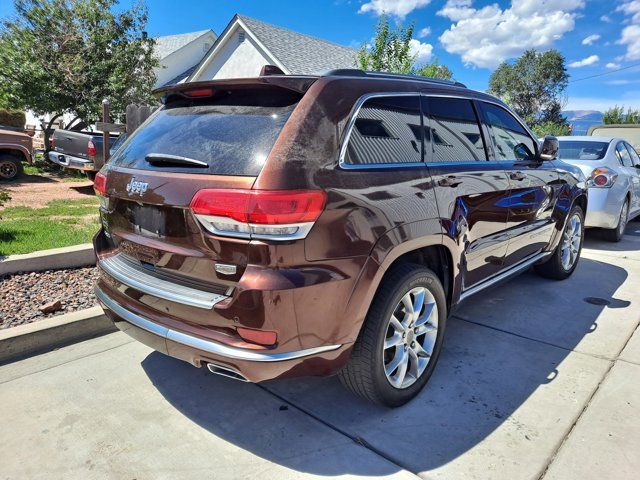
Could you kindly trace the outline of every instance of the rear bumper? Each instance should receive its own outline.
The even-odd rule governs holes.
[[[66,168],[72,169],[76,169],[86,171],[97,171],[96,165],[93,161],[63,154],[53,151],[48,152],[48,157],[50,161]]]
[[[245,380],[256,382],[277,378],[313,375],[329,375],[334,373],[345,363],[352,345],[327,345],[295,351],[274,351],[264,348],[240,348],[170,328],[125,308],[105,290],[96,285],[95,293],[105,312],[118,328],[133,338],[162,353],[188,362],[198,367],[209,364],[220,366],[238,373]]]
[[[617,227],[621,210],[626,197],[626,191],[620,190],[614,187],[610,188],[589,188],[588,197],[588,207],[585,222],[585,227],[592,227],[612,229]]]

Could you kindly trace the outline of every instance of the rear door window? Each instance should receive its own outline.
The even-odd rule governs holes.
[[[632,164],[635,166],[640,165],[640,157],[639,157],[637,152],[634,150],[632,146],[627,143],[625,143],[625,145],[627,149],[628,150],[632,160]]]
[[[509,161],[514,160],[524,160],[534,155],[536,151],[535,141],[531,138],[526,130],[515,117],[506,110],[496,105],[482,102],[480,104],[485,118],[494,147],[495,156],[497,160]]]
[[[616,147],[616,154],[619,160],[624,166],[629,167],[633,167],[633,163],[630,154],[623,143],[619,142]]]
[[[423,101],[425,116],[425,144],[427,149],[431,149],[432,154],[429,162],[483,161],[487,159],[482,135],[477,117],[471,101],[464,99],[437,97],[424,97]]]
[[[159,171],[250,176],[258,175],[280,133],[296,105],[273,106],[218,104],[209,104],[205,101],[200,103],[182,102],[166,106],[154,115],[126,141],[111,160],[110,164],[130,168]],[[195,160],[190,163],[180,159]],[[172,157],[180,157],[172,162]]]
[[[345,153],[344,163],[352,165],[414,164],[421,163],[423,158],[422,145],[422,127],[419,96],[395,96],[375,97],[367,99],[360,108],[350,133]]]

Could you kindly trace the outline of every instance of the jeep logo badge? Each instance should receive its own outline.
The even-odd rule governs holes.
[[[134,176],[127,185],[126,189],[129,195],[133,195],[137,194],[141,196],[147,191],[148,187],[148,183],[146,182],[136,181]]]

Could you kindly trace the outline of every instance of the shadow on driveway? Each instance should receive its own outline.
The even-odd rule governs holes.
[[[565,282],[552,282],[527,273],[468,301],[449,321],[444,350],[437,369],[427,387],[417,398],[402,408],[392,410],[368,404],[343,389],[336,378],[309,378],[266,382],[260,386],[278,396],[288,408],[300,407],[333,428],[365,443],[398,465],[413,472],[425,472],[444,466],[473,449],[481,459],[477,465],[469,463],[464,469],[481,469],[481,476],[492,477],[486,465],[541,462],[540,451],[553,450],[582,408],[576,398],[587,397],[599,380],[597,368],[605,361],[585,355],[559,366],[579,342],[594,331],[595,321],[606,306],[586,303],[583,298],[589,295],[612,300],[617,289],[628,278],[624,268],[583,258],[573,277]],[[275,428],[276,420],[248,407],[251,403],[235,396],[232,405],[225,396],[230,380],[214,376],[158,353],[152,353],[141,364],[155,386],[174,407],[194,422],[215,435],[269,461],[300,470],[300,466],[292,464],[282,444],[262,442],[261,430]],[[304,471],[318,475],[385,475],[389,471],[373,471],[357,461],[348,470],[329,463],[305,465]],[[506,422],[508,431],[503,450],[487,447],[485,440]],[[542,387],[545,392],[541,408],[537,399],[535,408],[521,408]],[[242,385],[248,399],[255,391],[255,385]],[[313,431],[299,438],[300,444],[311,443]],[[491,324],[481,325],[490,314],[494,317]],[[572,307],[579,310],[579,315],[571,315]],[[531,341],[536,330],[540,341]],[[524,328],[524,332],[510,332]]]

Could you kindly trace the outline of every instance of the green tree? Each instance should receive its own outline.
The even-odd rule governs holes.
[[[116,115],[123,113],[128,103],[147,103],[155,80],[153,69],[157,62],[153,55],[153,40],[147,38],[144,29],[147,22],[147,10],[143,3],[137,3],[129,9],[114,11],[118,0],[14,0],[16,13],[13,19],[5,20],[0,27],[0,103],[9,108],[32,109],[38,114],[49,112],[70,112],[90,121],[97,119],[101,110],[101,99],[110,98],[112,112]]]
[[[569,76],[566,71],[565,58],[556,50],[541,52],[532,49],[526,51],[513,63],[503,62],[492,74],[489,81],[489,93],[500,97],[508,104],[531,126],[554,123],[560,127],[568,125],[566,119],[562,116],[561,111],[565,101],[565,93],[568,83]]]
[[[441,79],[451,79],[453,73],[444,65],[439,64],[437,59],[428,64],[420,66],[416,66],[416,55],[411,55],[410,46],[414,31],[413,24],[406,28],[400,25],[394,29],[390,25],[386,17],[382,16],[377,24],[375,37],[371,45],[364,44],[358,52],[358,67],[363,70],[379,71],[404,74],[412,74]]]
[[[603,117],[603,124],[607,125],[616,124],[620,124],[624,123],[624,108],[622,107],[615,106],[604,112]]]
[[[625,116],[625,123],[628,124],[640,124],[640,110],[633,110],[629,108],[626,115]]]
[[[550,121],[545,121],[547,122],[538,123],[531,126],[532,129],[538,138],[542,138],[547,135],[558,136],[567,136],[571,135],[571,128],[569,124]]]

